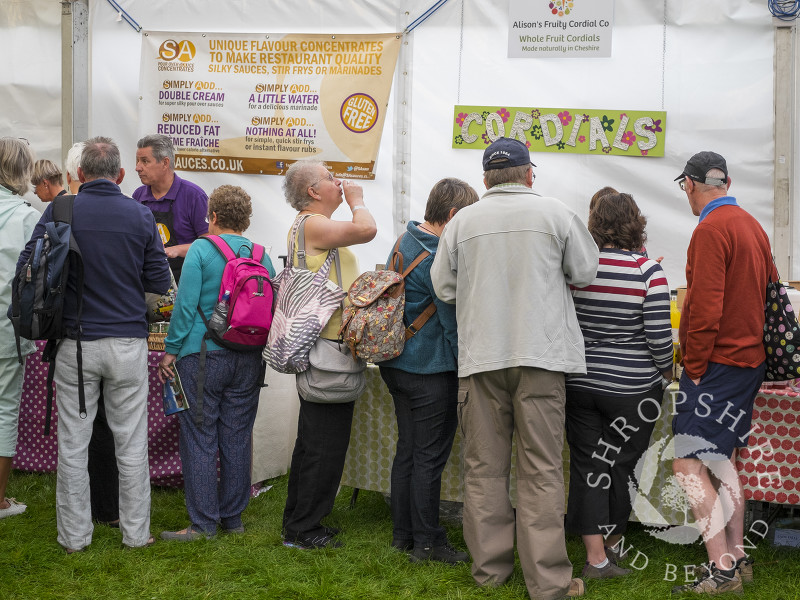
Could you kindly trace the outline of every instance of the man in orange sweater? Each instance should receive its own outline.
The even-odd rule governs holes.
[[[700,152],[692,157],[676,180],[685,192],[694,215],[700,218],[689,245],[686,270],[687,292],[682,311],[679,334],[684,368],[672,427],[675,438],[674,473],[689,497],[690,504],[708,553],[708,564],[696,582],[675,588],[673,592],[691,592],[711,595],[742,590],[742,581],[752,580],[752,559],[744,552],[744,496],[735,466],[738,448],[747,446],[754,402],[765,372],[763,338],[765,293],[769,275],[774,268],[768,238],[761,225],[726,193],[731,184],[725,159],[715,152]]]

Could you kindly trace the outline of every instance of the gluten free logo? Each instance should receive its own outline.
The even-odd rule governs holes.
[[[342,122],[347,129],[356,133],[364,133],[370,130],[374,126],[377,121],[378,115],[378,107],[376,102],[370,95],[363,93],[356,93],[347,97],[342,104],[340,110],[340,115]]]

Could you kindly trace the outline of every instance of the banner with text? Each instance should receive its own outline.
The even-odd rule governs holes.
[[[401,39],[400,33],[365,35],[201,33],[144,31],[141,61],[140,134],[161,133],[170,136],[176,149],[175,169],[189,171],[264,174],[283,174],[291,163],[311,155],[328,163],[335,175],[355,179],[374,179],[374,168]]]
[[[588,109],[476,106],[456,105],[454,109],[453,138],[452,147],[458,149],[482,149],[500,137],[515,138],[526,144],[531,151],[591,154],[595,153],[631,156],[663,157],[666,132],[666,111],[629,111]]]
[[[508,57],[513,58],[540,58],[549,57],[586,58],[611,56],[614,0],[509,0]]]

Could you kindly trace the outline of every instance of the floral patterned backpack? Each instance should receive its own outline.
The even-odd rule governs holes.
[[[353,356],[376,363],[397,357],[402,353],[405,341],[414,335],[437,310],[433,301],[410,326],[406,327],[404,323],[405,294],[404,279],[417,265],[431,254],[427,250],[420,253],[404,272],[403,267],[403,260],[399,250],[402,235],[396,242],[392,257],[392,270],[368,271],[359,276],[349,288],[348,297],[350,304],[344,311],[339,336],[340,340],[350,348]]]

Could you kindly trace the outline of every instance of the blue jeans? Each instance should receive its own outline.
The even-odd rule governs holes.
[[[398,440],[391,476],[391,507],[393,522],[393,539],[397,542],[413,541],[416,547],[440,546],[447,541],[445,530],[439,525],[439,510],[442,473],[450,454],[457,425],[457,411],[458,379],[456,373],[416,374],[389,367],[380,367],[381,376],[393,397],[398,428]]]

